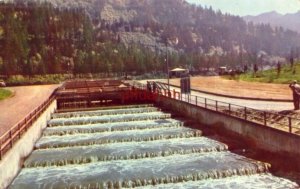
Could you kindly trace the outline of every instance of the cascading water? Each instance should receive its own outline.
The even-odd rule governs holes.
[[[171,118],[171,115],[160,112],[149,112],[151,113],[146,112],[148,113],[130,114],[125,114],[117,115],[119,114],[111,115],[107,115],[88,117],[79,117],[65,118],[53,119],[49,121],[48,126],[51,127],[57,126],[72,125],[83,125],[97,123],[101,123],[120,122],[124,122],[142,120],[153,120]]]
[[[276,177],[269,174],[254,174],[256,175],[244,176],[235,176],[217,179],[209,179],[197,181],[192,181],[176,183],[172,183],[160,185],[154,185],[156,186],[150,185],[141,187],[137,187],[134,189],[173,189],[178,188],[183,189],[214,189],[218,188],[231,189],[276,189],[297,188],[298,185],[288,180]]]
[[[146,107],[144,108],[137,108],[119,109],[107,110],[89,111],[85,111],[66,113],[57,113],[52,115],[52,118],[63,118],[82,117],[90,117],[95,116],[110,115],[114,115],[119,114],[117,115],[124,114],[132,114],[150,112],[155,112],[159,111],[159,109],[155,107]]]
[[[149,120],[143,121],[125,122],[121,124],[119,122],[111,123],[98,124],[76,125],[68,126],[52,127],[47,127],[43,134],[44,136],[57,135],[75,134],[84,133],[93,133],[111,131],[118,131],[135,130],[139,130],[156,128],[169,127],[178,127],[183,126],[183,123],[179,121],[172,119],[163,119],[159,120]]]
[[[219,151],[223,151],[227,149],[227,145],[218,142],[207,138],[201,137],[197,137],[193,138],[187,138],[183,141],[181,138],[169,140],[165,140],[141,142],[133,142],[115,143],[103,145],[82,146],[78,147],[64,148],[51,149],[35,150],[27,160],[25,161],[24,166],[27,167],[50,166],[60,166],[70,164],[78,164],[87,163],[95,161],[104,161],[128,159],[137,159],[149,157],[170,156],[176,154],[187,154],[205,152]],[[86,152],[83,154],[80,152]]]
[[[49,122],[49,126],[44,132],[42,137],[36,144],[35,149],[24,163],[24,167],[11,185],[11,189],[62,188],[130,188],[134,187],[143,188],[189,188],[254,188],[294,188],[298,185],[286,179],[275,177],[268,173],[268,164],[260,162],[229,152],[226,144],[202,136],[201,131],[184,127],[182,122],[171,118],[170,114],[159,112],[157,108],[146,106],[133,106],[120,108],[116,107],[111,110],[97,110],[91,111],[53,114],[53,119]]]

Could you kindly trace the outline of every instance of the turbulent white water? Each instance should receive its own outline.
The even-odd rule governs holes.
[[[73,112],[67,113],[56,113],[52,115],[52,118],[63,118],[82,117],[90,117],[97,116],[110,115],[114,115],[119,114],[117,115],[124,114],[132,114],[150,112],[158,112],[159,110],[158,108],[154,107],[146,107],[144,108],[136,108],[120,109],[106,110],[88,111]]]
[[[36,144],[36,150],[24,161],[24,167],[11,185],[10,189],[61,188],[130,188],[134,187],[143,188],[185,188],[189,189],[200,188],[296,188],[296,184],[286,179],[278,178],[268,174],[268,164],[257,161],[229,152],[226,144],[202,136],[202,131],[184,127],[181,121],[171,119],[171,115],[156,111],[159,110],[150,106],[131,107],[120,109],[65,113],[54,114],[49,126]]]
[[[110,132],[99,133],[89,134],[91,133],[85,134],[86,133],[74,135],[54,136],[45,136],[40,139],[36,144],[35,148],[56,148],[61,147],[80,146],[96,144],[101,144],[121,142],[140,141],[150,141],[162,139],[181,138],[187,138],[201,136],[202,132],[197,130],[192,129],[183,127],[173,127],[169,128],[159,128],[143,130],[118,131]]]
[[[96,186],[97,185],[108,186],[110,182],[114,184],[121,182],[123,187],[130,187],[142,185],[141,181],[145,181],[144,185],[164,183],[172,183],[193,180],[202,180],[208,178],[217,178],[228,177],[234,175],[238,175],[253,174],[266,171],[266,165],[262,163],[247,159],[241,156],[233,154],[229,152],[212,152],[210,153],[203,153],[151,158],[147,158],[135,160],[120,160],[76,165],[59,167],[52,167],[23,169],[15,181],[14,185],[21,185],[23,189],[32,188],[37,188],[40,186],[50,186],[54,188],[66,188],[72,183],[78,186],[88,186],[84,183],[88,180],[90,185]],[[38,175],[38,179],[36,179],[36,175]]]
[[[170,156],[176,154],[187,154],[205,152],[218,151],[222,151],[228,149],[227,145],[221,143],[207,138],[201,137],[196,137],[194,138],[187,138],[183,141],[181,138],[177,139],[167,140],[150,141],[144,142],[131,142],[117,143],[102,145],[83,146],[77,147],[65,148],[51,149],[39,150],[35,150],[28,159],[24,163],[25,167],[50,166],[54,166],[72,164],[79,164],[100,161],[105,161],[125,159],[135,159],[151,157],[166,156]]]
[[[209,179],[198,181],[192,181],[176,183],[165,184],[159,185],[154,185],[156,186],[150,185],[141,187],[137,187],[134,189],[180,189],[214,189],[218,188],[225,189],[278,189],[290,189],[297,188],[298,185],[288,180],[276,177],[269,174],[254,174],[256,175],[242,176],[236,176],[218,179]]]
[[[121,122],[135,121],[142,120],[153,120],[171,118],[171,115],[166,113],[158,112],[145,112],[147,113],[131,114],[124,114],[118,115],[120,114],[112,115],[93,116],[91,117],[79,117],[65,118],[61,118],[53,119],[49,121],[48,126],[53,127],[53,126],[74,125],[82,125],[96,123],[100,123]]]
[[[45,130],[43,134],[44,136],[57,135],[75,134],[86,133],[94,133],[99,132],[116,131],[137,130],[150,129],[154,128],[171,127],[179,127],[183,126],[183,122],[172,119],[161,119],[159,120],[137,121],[120,123],[120,122],[109,123],[97,124],[75,125],[69,126],[49,127]]]

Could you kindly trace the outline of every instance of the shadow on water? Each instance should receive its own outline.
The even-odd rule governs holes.
[[[209,126],[197,123],[196,121],[188,119],[177,114],[173,114],[177,119],[185,122],[185,126],[195,129],[199,129],[203,132],[203,136],[226,144],[231,152],[253,159],[260,160],[258,161],[266,162],[271,164],[270,171],[273,175],[291,180],[295,182],[300,185],[300,164],[299,157],[284,153],[285,152],[279,153],[275,153],[260,149],[258,145],[252,140],[247,139],[235,133],[223,130],[218,127],[218,124],[214,125],[209,125]],[[287,115],[293,113],[293,111],[288,110],[280,112]],[[170,113],[170,111],[165,110],[165,111]]]

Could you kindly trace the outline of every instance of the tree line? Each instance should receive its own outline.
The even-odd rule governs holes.
[[[102,30],[97,32],[90,18],[83,9],[63,9],[55,8],[50,4],[46,3],[40,4],[33,3],[27,4],[7,4],[1,3],[0,8],[0,74],[11,75],[20,74],[27,75],[42,74],[65,73],[88,73],[133,72],[143,73],[152,70],[160,71],[165,69],[163,63],[164,55],[160,53],[151,51],[148,47],[136,44],[132,44],[126,48],[117,38],[116,34],[108,30]]]
[[[26,75],[62,73],[124,73],[128,72],[132,73],[161,72],[166,72],[166,51],[164,46],[157,49],[140,43],[124,44],[120,38],[120,31],[131,32],[137,31],[155,36],[158,44],[165,45],[165,40],[177,36],[179,43],[171,46],[175,51],[169,51],[169,63],[170,67],[180,66],[198,70],[205,68],[216,67],[223,65],[237,66],[243,64],[253,65],[261,61],[257,56],[258,51],[262,50],[270,54],[285,56],[293,46],[292,56],[299,56],[300,48],[296,46],[300,44],[300,38],[298,33],[280,28],[272,28],[268,25],[255,25],[251,23],[246,23],[239,17],[223,14],[219,11],[192,5],[184,6],[176,1],[162,1],[152,0],[142,5],[138,0],[133,8],[139,13],[131,22],[121,18],[110,23],[98,15],[93,17],[81,8],[68,8],[54,7],[49,3],[0,3],[0,74],[11,75],[21,74]],[[100,3],[99,11],[106,3]]]

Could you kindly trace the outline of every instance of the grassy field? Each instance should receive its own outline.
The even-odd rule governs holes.
[[[2,100],[9,97],[10,95],[11,97],[12,92],[8,90],[2,89],[0,87],[0,100]]]
[[[52,84],[57,84],[67,79],[68,79],[69,75],[65,74],[54,74],[50,75],[37,75],[29,77],[30,76],[15,75],[10,77],[6,80],[5,81],[7,86],[16,86],[29,85],[33,85]]]
[[[244,81],[255,82],[272,83],[285,84],[289,83],[294,80],[300,81],[300,62],[296,63],[298,64],[294,64],[293,69],[290,64],[286,65],[283,65],[279,74],[278,75],[277,68],[272,69],[263,71],[258,71],[255,75],[253,72],[249,72],[245,74],[242,74],[238,76],[225,76],[225,78],[229,79],[240,80]]]

